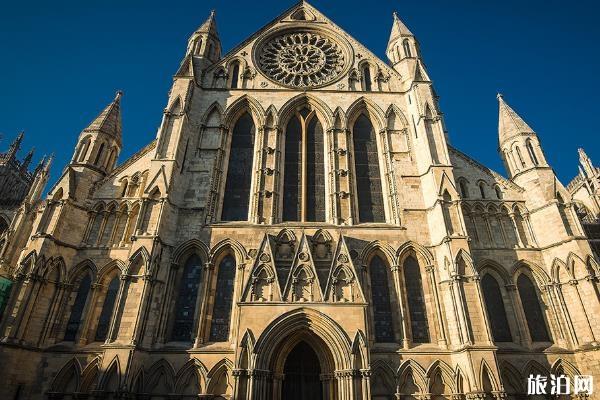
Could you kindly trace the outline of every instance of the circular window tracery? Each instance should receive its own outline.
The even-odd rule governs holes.
[[[346,67],[348,57],[341,44],[329,37],[318,32],[303,31],[305,32],[285,32],[269,38],[258,48],[256,57],[261,71],[270,79],[282,85],[294,88],[316,87],[326,85],[338,79]]]

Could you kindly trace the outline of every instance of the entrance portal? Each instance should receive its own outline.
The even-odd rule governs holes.
[[[285,362],[284,369],[284,377],[281,398],[287,400],[323,400],[323,395],[321,382],[320,380],[321,368],[319,360],[315,352],[310,345],[303,341],[301,341],[290,351]]]

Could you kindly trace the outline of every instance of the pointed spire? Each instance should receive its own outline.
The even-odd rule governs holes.
[[[120,145],[121,141],[121,124],[120,101],[122,95],[122,91],[117,91],[115,98],[94,120],[83,132],[99,132],[114,137]]]
[[[216,14],[215,10],[211,10],[211,12],[208,18],[196,31],[196,33],[207,33],[212,34],[216,36],[218,36],[216,21]]]
[[[408,28],[400,19],[396,11],[393,11],[393,23],[389,41],[388,43],[391,43],[402,37],[414,36]]]
[[[594,177],[597,173],[592,161],[586,153],[583,148],[579,148],[578,150],[579,158],[580,166],[581,164],[580,171],[582,166],[584,171],[586,176],[590,178]]]
[[[535,133],[521,117],[505,102],[502,94],[498,93],[497,98],[499,102],[499,121],[498,125],[499,135],[499,142],[501,143],[511,137],[524,133],[535,134]]]
[[[11,144],[8,152],[8,156],[11,157],[15,157],[20,148],[22,141],[24,137],[24,133],[22,130],[19,134]]]
[[[54,159],[54,153],[52,153],[48,159],[44,167],[44,171],[45,173],[49,173],[50,169]]]
[[[32,159],[35,149],[36,148],[32,148],[28,153],[24,159],[21,165],[21,169],[23,170],[27,170]]]

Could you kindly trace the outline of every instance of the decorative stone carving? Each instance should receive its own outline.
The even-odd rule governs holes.
[[[263,74],[271,80],[284,86],[294,88],[320,87],[332,83],[340,78],[349,65],[349,52],[344,44],[325,33],[314,31],[284,31],[270,37],[258,45],[255,51],[255,57],[258,65]]]

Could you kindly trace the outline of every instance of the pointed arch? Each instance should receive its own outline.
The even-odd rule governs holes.
[[[69,270],[66,281],[71,284],[72,284],[82,276],[86,273],[89,273],[94,282],[97,278],[98,271],[94,262],[90,259],[86,259],[77,264],[76,266]]]
[[[532,359],[527,361],[523,367],[521,375],[523,377],[527,377],[530,375],[536,375],[549,376],[550,372],[548,368],[544,366],[537,361]]]
[[[102,390],[109,392],[114,392],[118,390],[121,386],[121,382],[122,372],[118,355],[111,360],[111,361],[105,371],[101,376],[99,388]]]
[[[413,380],[413,382],[418,388],[420,393],[428,393],[428,388],[426,380],[426,371],[416,360],[410,359],[402,362],[397,371],[398,381],[400,391],[404,394],[414,394],[412,393],[406,393],[402,392],[402,386],[410,376]]]
[[[450,366],[443,361],[438,359],[431,363],[426,372],[426,376],[429,383],[428,392],[435,396],[436,395],[441,395],[453,393],[456,393],[454,376],[454,372]]]
[[[163,358],[155,362],[148,370],[146,376],[145,393],[167,395],[174,392],[175,373],[171,364]]]
[[[500,385],[494,374],[493,375],[492,370],[485,359],[482,359],[480,363],[479,377],[480,385],[487,393],[500,391]],[[487,388],[486,381],[491,385],[491,388]]]
[[[233,253],[237,265],[243,264],[248,259],[248,255],[246,250],[244,246],[238,241],[231,238],[227,238],[220,241],[214,245],[211,249],[209,253],[209,261],[213,266],[215,263],[222,254],[229,252]]]
[[[227,130],[232,130],[235,123],[243,113],[249,111],[254,121],[255,127],[260,127],[264,126],[265,118],[265,113],[263,108],[257,100],[251,96],[244,94],[237,99],[229,106],[228,106],[223,114],[223,118],[222,121]]]
[[[400,246],[395,253],[394,259],[397,265],[401,265],[406,257],[412,254],[416,255],[419,262],[426,266],[433,265],[434,263],[434,257],[432,253],[425,247],[418,243],[413,241],[407,241]]]
[[[151,258],[149,253],[145,246],[140,246],[129,258],[129,263],[126,269],[126,274],[131,275],[140,275],[149,272],[149,267]]]
[[[518,395],[524,393],[523,383],[525,380],[525,375],[521,375],[517,368],[510,363],[506,361],[502,361],[500,364],[500,376],[501,376],[504,388],[508,395]]]
[[[205,385],[207,373],[207,370],[200,360],[193,358],[185,363],[180,369],[175,377],[175,393],[183,395],[197,396],[202,392],[202,388],[206,387]]]
[[[62,367],[56,376],[51,386],[51,390],[54,392],[65,393],[73,393],[78,391],[80,383],[81,366],[78,360],[74,356]]]
[[[352,352],[353,358],[353,367],[357,369],[363,369],[368,364],[369,358],[369,354],[367,342],[367,338],[362,330],[358,329],[355,335],[351,345]],[[394,375],[393,371],[390,372]]]
[[[555,360],[550,369],[551,373],[557,376],[560,375],[568,375],[571,379],[575,376],[581,375],[581,373],[575,365],[568,361],[564,359],[559,358]]]
[[[385,114],[380,107],[369,99],[361,96],[349,106],[346,112],[347,119],[346,124],[348,126],[352,126],[355,122],[362,114],[366,114],[369,118],[374,126],[376,132],[380,132],[386,125],[386,121]]]
[[[400,130],[408,126],[408,120],[405,115],[395,104],[391,104],[386,111],[385,116],[387,122],[386,127],[393,130]],[[394,125],[390,126],[390,118],[393,118]],[[398,125],[399,122],[402,125]]]
[[[370,381],[371,387],[371,396],[376,399],[383,398],[389,398],[396,393],[396,377],[392,368],[388,363],[381,360],[375,360],[371,366],[371,377]]]
[[[219,128],[221,125],[224,113],[223,108],[218,101],[214,101],[207,109],[202,116],[201,119],[203,125],[208,128]]]
[[[308,93],[303,93],[293,97],[289,100],[280,108],[279,119],[280,124],[287,125],[296,112],[305,107],[310,110],[314,110],[319,120],[323,122],[324,131],[331,129],[334,125],[333,113],[327,104],[320,99]]]
[[[375,240],[368,243],[361,251],[359,255],[359,259],[365,264],[369,261],[372,256],[378,252],[382,254],[389,265],[395,265],[395,253],[393,248],[386,242]]]
[[[194,253],[198,255],[205,262],[209,260],[209,253],[210,251],[207,245],[202,241],[198,239],[194,238],[187,241],[179,245],[173,252],[171,258],[173,263],[181,265],[187,258],[190,254]]]
[[[99,356],[90,361],[81,374],[81,380],[80,387],[79,391],[86,393],[96,389],[99,383],[100,369],[102,360]]]
[[[215,395],[231,395],[233,391],[232,373],[233,369],[233,363],[228,359],[222,359],[213,367],[207,375],[207,393]]]

